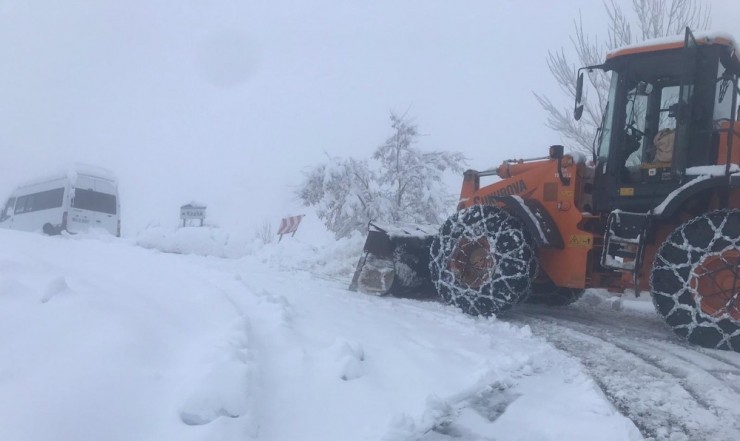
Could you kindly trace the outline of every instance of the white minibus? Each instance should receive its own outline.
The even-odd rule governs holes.
[[[120,209],[117,180],[110,172],[96,168],[83,168],[78,166],[72,170],[22,185],[16,188],[6,202],[0,213],[0,227],[28,231],[43,232],[50,235],[59,234],[63,231],[74,233],[86,232],[95,229],[105,230],[114,235],[120,236]]]

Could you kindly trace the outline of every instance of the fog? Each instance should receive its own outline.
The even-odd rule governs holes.
[[[226,228],[247,232],[268,220],[276,226],[282,216],[306,212],[294,195],[304,170],[332,156],[366,157],[390,135],[389,110],[412,116],[422,132],[419,148],[461,151],[469,158],[468,166],[482,170],[510,157],[541,156],[548,145],[563,141],[544,124],[546,116],[531,92],[541,92],[569,107],[546,68],[546,51],[568,46],[574,20],[580,11],[589,30],[603,29],[606,20],[601,3],[584,0],[562,2],[470,1],[279,1],[267,2],[224,0],[101,1],[2,0],[0,10],[0,198],[8,194],[16,184],[76,161],[108,168],[119,177],[124,235],[134,234],[149,224],[176,225],[179,206],[194,199],[209,205],[209,220]],[[713,28],[740,36],[740,5],[730,0],[713,1]]]

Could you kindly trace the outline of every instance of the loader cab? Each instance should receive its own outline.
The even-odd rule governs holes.
[[[635,212],[646,212],[660,204],[668,195],[689,180],[687,168],[718,164],[721,134],[730,131],[737,117],[738,91],[738,76],[740,72],[740,57],[731,38],[720,35],[700,34],[696,39],[688,29],[683,40],[668,42],[663,41],[620,49],[608,55],[606,63],[597,67],[611,73],[608,101],[595,144],[595,163],[594,208],[602,213],[618,209]]]

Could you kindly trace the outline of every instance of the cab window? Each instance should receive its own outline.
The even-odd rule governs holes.
[[[721,128],[722,122],[727,122],[732,118],[733,102],[733,94],[735,94],[735,86],[737,82],[737,78],[727,66],[721,61],[718,66],[717,78],[714,103],[713,124],[715,129]]]

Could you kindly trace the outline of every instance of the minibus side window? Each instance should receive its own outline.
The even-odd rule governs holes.
[[[61,207],[63,203],[64,188],[60,188],[51,190],[35,193],[18,197],[15,206],[14,214],[19,214],[48,209]]]

